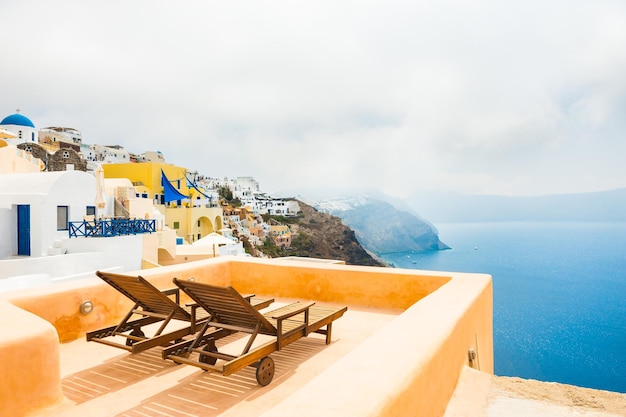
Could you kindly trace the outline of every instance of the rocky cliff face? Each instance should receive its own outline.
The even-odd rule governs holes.
[[[440,241],[436,228],[428,222],[417,215],[397,208],[387,202],[378,199],[367,197],[352,197],[325,201],[318,204],[321,209],[341,218],[343,222],[353,230],[362,246],[372,253],[379,255],[390,253],[412,251],[416,252],[449,249],[447,245]]]
[[[293,235],[291,248],[287,249],[281,249],[276,247],[266,246],[260,250],[267,256],[275,257],[282,256],[298,256],[342,260],[351,265],[385,266],[371,255],[361,246],[356,238],[354,231],[342,223],[341,219],[330,214],[320,212],[302,201],[298,201],[302,211],[301,216],[274,218],[280,222],[289,225]]]
[[[417,215],[397,208],[391,204],[378,199],[366,197],[353,197],[316,202],[316,208],[300,200],[298,202],[302,210],[302,215],[295,217],[283,217],[274,219],[281,223],[288,224],[293,234],[292,243],[290,249],[282,249],[268,244],[260,250],[266,256],[274,257],[287,256],[296,256],[343,260],[348,264],[381,266],[385,264],[375,258],[388,253],[429,251],[449,249],[447,245],[440,240],[436,228],[428,222]]]

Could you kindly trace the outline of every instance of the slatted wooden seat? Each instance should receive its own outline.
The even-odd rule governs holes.
[[[98,271],[96,275],[135,303],[122,320],[116,325],[88,332],[86,336],[87,341],[93,341],[124,349],[132,353],[137,353],[156,346],[166,346],[196,332],[199,325],[208,320],[209,316],[208,312],[199,308],[195,303],[185,306],[180,305],[179,287],[161,291],[141,276],[130,276],[106,272]],[[265,308],[272,303],[273,299],[254,299],[252,294],[245,299],[252,308]],[[156,323],[161,323],[152,336],[147,337],[141,328]],[[172,320],[185,322],[184,326],[165,332]],[[116,342],[116,336],[126,338],[125,343]]]
[[[263,387],[271,382],[274,372],[274,363],[270,354],[299,339],[313,332],[325,335],[326,344],[331,343],[332,327],[333,321],[339,318],[347,311],[347,307],[321,307],[312,302],[295,302],[263,314],[253,307],[232,287],[222,287],[174,278],[173,283],[210,314],[210,318],[205,322],[193,340],[185,341],[165,348],[162,352],[163,358],[209,370],[219,372],[227,376],[247,366],[257,367],[256,375],[257,381]],[[219,352],[214,341],[235,332],[246,333],[250,335],[240,355],[233,355]],[[253,347],[257,334],[272,336],[272,340]]]

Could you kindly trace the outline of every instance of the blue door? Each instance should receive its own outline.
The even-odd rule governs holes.
[[[17,205],[17,227],[18,249],[18,255],[30,256],[30,205]]]

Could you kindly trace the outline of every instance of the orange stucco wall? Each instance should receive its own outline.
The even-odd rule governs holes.
[[[172,277],[233,286],[241,292],[283,298],[307,299],[363,307],[406,310],[387,326],[266,415],[305,415],[438,416],[443,414],[463,367],[467,365],[467,351],[471,348],[478,352],[481,370],[493,373],[492,318],[492,296],[491,279],[488,275],[439,273],[388,268],[363,267],[305,262],[223,257],[214,259],[150,269],[128,274],[140,274],[161,289],[172,287]],[[26,334],[15,330],[9,340],[4,333],[0,334],[0,368],[21,375],[27,374],[26,385],[14,383],[0,385],[0,401],[10,395],[14,403],[43,408],[62,399],[58,369],[58,340],[65,342],[81,337],[88,331],[116,323],[131,308],[131,302],[95,277],[91,279],[59,284],[36,290],[15,292],[4,296],[6,303],[0,299],[0,307],[19,312],[10,330],[28,326],[31,330]],[[43,339],[42,343],[34,343],[28,356],[9,352],[17,344],[32,337]],[[33,356],[41,363],[50,363],[56,371],[42,375],[41,367],[15,367],[20,358],[32,363]],[[94,305],[94,311],[87,315],[80,313],[80,304],[89,299]],[[16,408],[12,416],[24,415],[26,408]],[[29,385],[38,381],[35,396]]]
[[[393,321],[326,370],[302,389],[262,416],[265,417],[296,415],[300,417],[353,415],[382,417],[403,416],[443,416],[463,368],[468,365],[468,350],[473,349],[477,352],[481,370],[493,374],[492,313],[492,292],[491,279],[488,275],[470,274],[451,274],[451,279],[437,290],[415,303]]]
[[[23,416],[35,410],[55,404],[63,399],[60,382],[59,344],[57,334],[52,326],[47,322],[32,314],[10,304],[0,302],[0,416]]]

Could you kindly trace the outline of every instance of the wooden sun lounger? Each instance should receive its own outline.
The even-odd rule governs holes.
[[[120,322],[116,325],[89,332],[85,335],[87,340],[101,343],[126,350],[132,353],[138,353],[156,346],[166,346],[175,341],[182,341],[185,336],[194,334],[202,323],[208,319],[209,315],[206,311],[199,309],[195,303],[184,306],[180,305],[179,287],[161,291],[155,287],[141,276],[131,276],[99,271],[95,274],[128,298],[133,301],[134,305]],[[252,294],[245,299],[252,308],[264,308],[270,305],[274,300],[270,299],[254,299]],[[155,323],[161,323],[159,327],[151,337],[146,337],[142,327]],[[172,320],[187,322],[184,326],[171,331],[165,332]],[[126,339],[124,343],[120,343],[114,339],[116,335]]]
[[[210,313],[210,318],[203,325],[194,339],[175,344],[165,348],[162,352],[163,358],[195,366],[205,370],[216,371],[227,376],[247,366],[257,367],[256,376],[257,381],[262,387],[270,383],[274,374],[274,361],[268,355],[313,332],[325,335],[326,345],[331,342],[332,323],[347,311],[347,307],[338,308],[317,306],[314,302],[296,302],[263,314],[253,307],[232,287],[222,287],[174,278],[175,285],[188,295],[201,307]],[[236,332],[248,333],[250,336],[241,354],[236,356],[219,352],[214,341]],[[274,337],[271,341],[252,347],[258,333]]]

